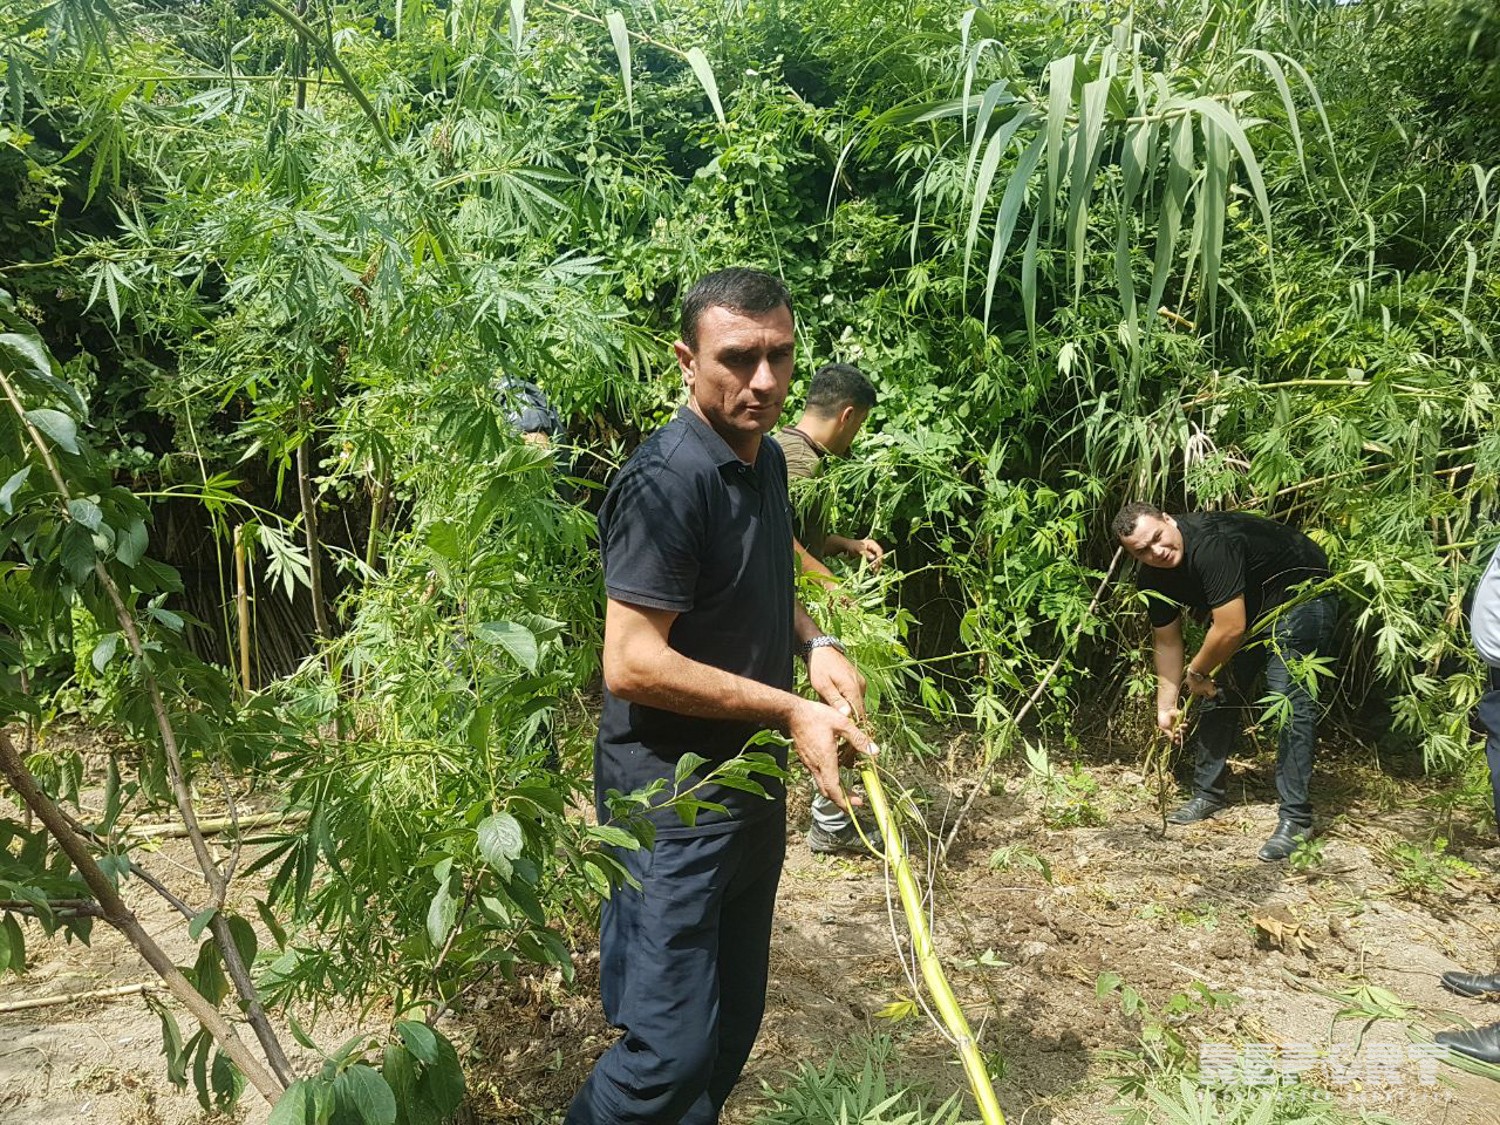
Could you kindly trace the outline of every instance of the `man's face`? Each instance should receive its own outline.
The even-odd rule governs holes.
[[[1131,533],[1120,540],[1128,554],[1144,565],[1160,569],[1176,568],[1183,560],[1183,539],[1179,528],[1170,516],[1146,516],[1140,517]]]
[[[761,314],[743,314],[718,306],[704,310],[697,324],[697,348],[690,348],[680,340],[674,346],[694,410],[720,434],[736,453],[749,459],[758,447],[758,438],[771,430],[780,418],[794,366],[794,322],[790,310],[784,306]]]
[[[832,438],[826,446],[830,453],[841,457],[847,454],[856,436],[870,413],[870,409],[851,406],[844,407],[839,416],[838,425]]]

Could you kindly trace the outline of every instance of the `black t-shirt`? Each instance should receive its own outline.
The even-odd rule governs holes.
[[[1261,614],[1287,601],[1300,583],[1329,576],[1326,552],[1304,534],[1272,520],[1248,514],[1231,512],[1178,515],[1174,517],[1184,541],[1183,558],[1175,568],[1139,567],[1138,588],[1158,596],[1148,598],[1151,625],[1164,628],[1179,618],[1179,605],[1202,614],[1244,595],[1247,626],[1253,627]]]
[[[618,602],[677,612],[668,640],[672,648],[689,658],[786,691],[793,687],[794,565],[786,461],[776,441],[762,440],[754,467],[743,463],[710,426],[686,406],[636,451],[609,489],[598,518],[607,594]],[[662,777],[671,782],[678,758],[690,751],[718,763],[735,756],[760,728],[754,723],[693,717],[621,700],[606,690],[596,749],[595,792],[601,821],[609,814],[602,797],[609,788],[628,793]],[[723,831],[783,809],[784,784],[758,777],[773,800],[715,785],[694,795],[726,806],[729,815],[703,811],[691,830],[670,810],[652,814],[661,837]],[[785,766],[785,751],[774,747],[781,766]]]

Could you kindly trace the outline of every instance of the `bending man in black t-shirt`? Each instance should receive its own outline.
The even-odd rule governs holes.
[[[1328,593],[1298,602],[1299,586],[1329,576],[1326,553],[1305,535],[1271,520],[1241,513],[1199,513],[1172,517],[1146,502],[1132,502],[1118,513],[1111,527],[1126,551],[1141,564],[1137,585],[1148,594],[1157,680],[1157,723],[1162,730],[1178,738],[1182,687],[1202,700],[1193,740],[1196,752],[1192,799],[1169,816],[1170,823],[1186,824],[1212,816],[1224,806],[1226,764],[1243,724],[1240,711],[1254,700],[1248,691],[1263,665],[1268,692],[1287,698],[1291,707],[1280,723],[1276,777],[1280,803],[1278,827],[1257,854],[1265,861],[1283,860],[1311,832],[1312,814],[1308,796],[1316,734],[1318,705],[1305,686],[1307,676],[1294,676],[1287,666],[1296,658],[1329,653],[1337,603]],[[1180,607],[1211,617],[1204,644],[1191,661],[1185,662]],[[1214,678],[1220,668],[1227,670],[1222,691]]]
[[[756,270],[731,269],[706,276],[685,295],[677,353],[689,403],[639,448],[612,484],[598,516],[607,597],[603,660],[606,693],[595,753],[596,805],[601,822],[608,820],[607,790],[629,792],[664,779],[670,790],[677,762],[689,751],[717,763],[735,756],[754,733],[771,727],[788,733],[822,794],[847,807],[839,779],[840,751],[870,750],[855,722],[863,713],[864,682],[833,638],[821,634],[795,599],[792,527],[785,459],[777,442],[763,440],[779,419],[793,367],[794,325],[788,292],[778,279]],[[716,785],[694,795],[724,807],[686,827],[669,809],[657,811],[655,847],[619,853],[639,887],[620,886],[603,905],[599,987],[607,1019],[624,1034],[600,1059],[568,1111],[567,1125],[713,1125],[754,1044],[764,1007],[773,905],[785,850],[785,790],[780,783],[765,786],[773,799]],[[794,650],[802,652],[819,703],[792,693]]]

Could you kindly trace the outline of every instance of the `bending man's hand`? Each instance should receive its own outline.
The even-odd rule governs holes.
[[[1181,743],[1183,738],[1183,732],[1181,724],[1182,712],[1177,706],[1158,710],[1157,721],[1158,727],[1171,738],[1174,743]]]
[[[841,757],[873,753],[869,739],[851,719],[827,704],[801,699],[791,712],[788,731],[798,755],[811,774],[820,793],[847,812],[864,802],[859,798],[846,794],[842,787],[839,770]]]

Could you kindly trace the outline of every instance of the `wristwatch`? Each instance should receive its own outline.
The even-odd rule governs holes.
[[[798,652],[805,660],[809,658],[814,649],[827,647],[836,649],[842,654],[846,654],[846,650],[843,644],[835,637],[825,634],[813,637],[798,646]]]
[[[1212,682],[1212,677],[1201,672],[1189,666],[1186,670],[1186,676],[1190,681],[1201,682]]]

